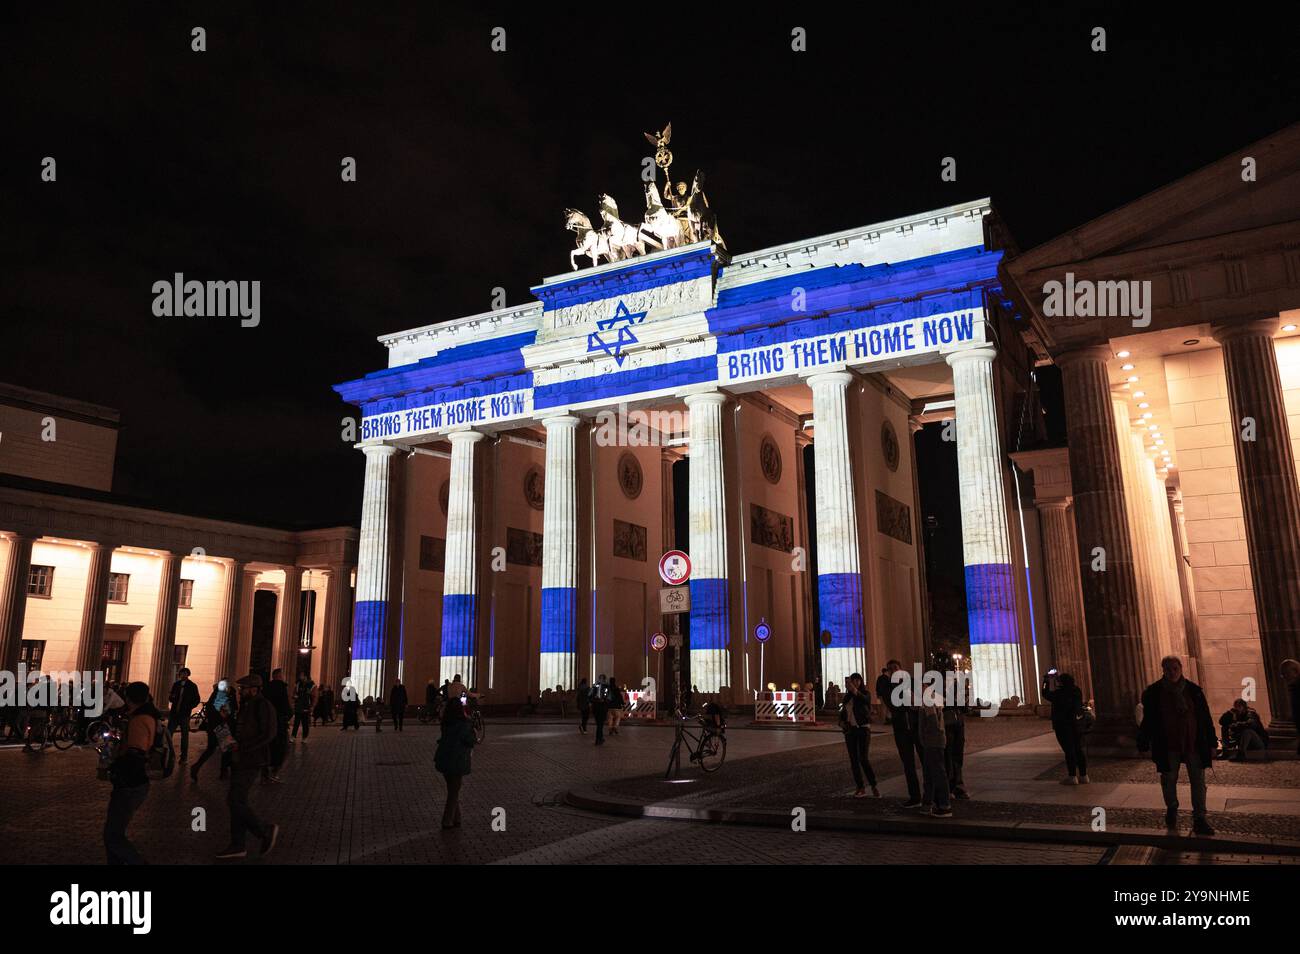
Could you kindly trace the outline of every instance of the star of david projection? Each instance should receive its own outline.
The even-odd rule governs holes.
[[[647,312],[631,313],[624,302],[620,300],[612,317],[597,321],[598,332],[589,333],[587,353],[601,351],[614,358],[617,365],[621,367],[624,357],[622,351],[624,346],[637,343],[638,339],[631,330],[632,325],[642,323]],[[601,337],[600,332],[613,330],[617,325],[618,331],[617,340],[610,342]]]

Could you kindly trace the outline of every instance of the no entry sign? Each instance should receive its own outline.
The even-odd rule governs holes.
[[[679,585],[688,581],[691,574],[691,563],[689,557],[683,550],[671,550],[664,553],[659,562],[659,570],[662,580],[671,586]]]

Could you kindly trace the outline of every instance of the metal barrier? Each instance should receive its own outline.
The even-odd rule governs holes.
[[[755,722],[816,723],[815,696],[813,692],[803,691],[764,691],[757,694],[755,704]]]

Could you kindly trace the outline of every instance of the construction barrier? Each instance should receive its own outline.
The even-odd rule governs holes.
[[[806,691],[781,691],[771,692],[766,691],[757,693],[755,705],[755,722],[816,723],[815,693]]]
[[[656,701],[653,693],[643,690],[629,690],[625,693],[627,700],[627,705],[622,717],[626,719],[635,719],[654,720],[656,716]]]

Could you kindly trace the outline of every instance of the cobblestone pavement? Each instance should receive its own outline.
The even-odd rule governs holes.
[[[828,832],[808,832],[650,820],[624,820],[580,812],[559,804],[564,789],[663,771],[672,730],[632,725],[599,750],[569,725],[491,723],[488,742],[478,750],[462,796],[464,828],[447,834],[439,829],[444,787],[431,762],[436,730],[412,725],[405,733],[364,731],[342,734],[336,727],[317,728],[307,745],[292,745],[282,784],[257,787],[253,804],[262,817],[282,824],[282,839],[271,860],[277,863],[572,863],[597,859],[700,863],[814,863],[843,859],[849,850],[864,860],[897,863],[1096,864],[1102,849],[960,839],[939,839]],[[32,755],[11,748],[0,753],[0,863],[102,863],[101,830],[109,786],[95,779],[93,752],[79,750]],[[156,862],[207,863],[226,842],[227,815],[215,763],[210,761],[196,786],[181,764],[172,778],[156,782],[131,827],[132,838],[147,858]],[[777,756],[795,772],[804,758],[817,762],[841,755],[838,737],[814,733],[739,730],[731,734],[726,772]],[[493,810],[504,809],[506,831],[492,831]],[[197,808],[206,812],[206,831],[192,831]]]
[[[1268,762],[1237,762],[1230,760],[1215,760],[1211,769],[1211,784],[1252,787],[1300,789],[1300,759],[1283,758]],[[1151,783],[1156,769],[1148,758],[1133,759],[1097,758],[1089,760],[1089,776],[1094,783]],[[1062,761],[1043,772],[1038,777],[1045,780],[1059,779],[1066,771]]]

